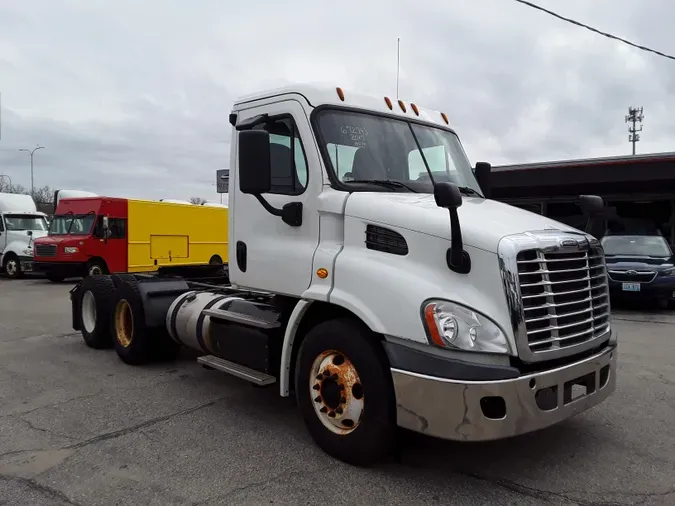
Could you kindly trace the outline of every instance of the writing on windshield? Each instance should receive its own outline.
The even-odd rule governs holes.
[[[90,232],[95,219],[95,214],[79,215],[70,215],[60,215],[54,216],[50,226],[49,233],[51,235],[88,235]]]
[[[330,169],[340,182],[366,181],[370,180],[397,181],[409,186],[417,191],[432,191],[431,180],[425,161],[435,182],[448,181],[481,192],[469,162],[456,134],[450,131],[394,118],[363,113],[338,110],[325,110],[318,114],[318,129],[330,161]]]

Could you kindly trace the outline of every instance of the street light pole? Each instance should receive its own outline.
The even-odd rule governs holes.
[[[45,148],[43,147],[45,146],[41,146],[37,145],[33,150],[25,149],[21,149],[18,151],[24,151],[30,153],[30,161],[31,183],[31,196],[35,195],[34,194],[34,173],[33,166],[34,168],[33,159],[33,155],[36,150]]]

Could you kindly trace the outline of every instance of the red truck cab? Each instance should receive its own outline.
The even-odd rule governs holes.
[[[127,199],[105,197],[86,197],[82,198],[66,198],[59,201],[49,228],[48,235],[34,240],[34,270],[45,274],[52,281],[61,281],[66,278],[126,271],[127,255],[126,227],[128,210]],[[109,230],[108,237],[104,237],[103,216],[108,216]]]

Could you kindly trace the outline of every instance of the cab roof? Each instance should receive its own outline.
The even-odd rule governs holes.
[[[259,92],[241,97],[234,102],[233,112],[246,108],[254,102],[266,102],[286,95],[302,97],[312,107],[328,105],[366,110],[431,123],[446,128],[451,128],[447,115],[443,112],[425,108],[403,99],[399,100],[394,96],[384,95],[379,96],[360,93],[345,88],[306,84],[281,87]]]

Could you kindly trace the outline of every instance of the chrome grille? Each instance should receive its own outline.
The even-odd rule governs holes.
[[[53,244],[35,244],[35,257],[55,257],[57,253],[57,246]]]
[[[628,282],[649,283],[653,281],[656,276],[656,271],[647,271],[625,270],[609,270],[608,275],[611,280],[618,282]]]
[[[610,325],[610,306],[606,268],[602,249],[597,246],[586,250],[577,249],[573,251],[562,249],[550,252],[546,249],[527,249],[519,252],[516,259],[518,279],[523,315],[524,329],[529,350],[534,354],[567,348],[592,341],[607,333]]]

